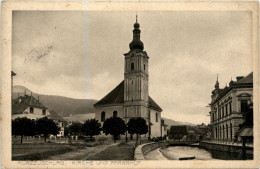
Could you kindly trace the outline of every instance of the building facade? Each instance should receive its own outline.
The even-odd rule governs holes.
[[[212,128],[213,134],[213,139],[215,140],[232,142],[236,141],[236,136],[239,131],[239,125],[243,123],[242,113],[246,112],[248,106],[253,100],[253,72],[245,77],[241,76],[237,77],[237,81],[230,81],[229,85],[222,89],[219,88],[219,84],[218,80],[216,81],[215,88],[212,92],[210,107],[211,109],[210,113],[211,121],[210,123]]]
[[[139,24],[136,19],[136,23],[134,25],[133,36],[133,40],[129,45],[130,51],[124,54],[125,58],[124,71],[124,80],[114,89],[107,95],[95,104],[94,103],[94,107],[98,110],[94,117],[102,123],[109,117],[119,117],[125,120],[126,124],[130,118],[137,117],[141,117],[145,119],[149,128],[149,137],[160,137],[162,133],[161,130],[161,114],[162,110],[156,103],[149,95],[149,78],[148,63],[149,57],[144,49],[143,43],[140,39],[140,34],[141,32]]]

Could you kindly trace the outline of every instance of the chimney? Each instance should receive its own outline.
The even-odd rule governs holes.
[[[238,76],[236,77],[237,81],[238,81],[244,78],[244,76]]]

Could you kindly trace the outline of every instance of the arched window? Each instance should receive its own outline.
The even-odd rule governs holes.
[[[113,117],[117,117],[117,111],[114,111],[113,113]]]
[[[134,68],[134,63],[131,63],[131,70],[135,69]]]
[[[156,122],[158,122],[158,113],[156,111]]]
[[[104,110],[101,114],[101,122],[104,122],[105,120],[105,114]]]

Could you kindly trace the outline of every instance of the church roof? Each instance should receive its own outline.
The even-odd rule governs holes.
[[[114,105],[123,104],[124,102],[124,79],[120,84],[113,89],[113,90],[100,100],[96,103],[95,102],[94,107],[104,106],[109,105]],[[148,100],[148,104],[149,108],[156,109],[154,110],[162,111],[162,110],[156,102],[149,96]]]

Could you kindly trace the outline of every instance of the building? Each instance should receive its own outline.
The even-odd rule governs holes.
[[[48,108],[43,105],[40,101],[39,97],[38,95],[38,99],[32,96],[32,92],[30,96],[26,94],[24,96],[20,96],[17,98],[13,100],[12,109],[12,119],[15,119],[19,117],[21,118],[24,117],[35,120],[45,117],[47,117],[53,120],[60,128],[59,134],[56,136],[64,136],[64,126],[66,125],[66,121],[55,112],[53,111],[49,111]]]
[[[34,98],[31,92],[31,96],[30,96],[26,94],[24,96],[20,96],[17,98],[13,100],[12,109],[12,119],[14,119],[20,117],[27,117],[27,118],[36,120],[43,117],[50,115],[48,108],[46,108],[40,101],[38,96],[38,99]]]
[[[68,122],[65,120],[54,111],[50,111],[50,115],[48,117],[54,121],[58,126],[60,129],[59,133],[56,135],[59,137],[63,137],[64,135],[65,130],[65,126],[68,125]]]
[[[180,125],[175,125],[177,126],[171,126],[170,128],[169,135],[169,139],[177,140],[181,141],[180,140],[186,139],[187,135],[188,135],[188,131],[187,126],[183,125],[184,126]]]
[[[133,37],[133,41],[129,44],[130,50],[129,52],[124,54],[125,58],[124,71],[124,79],[119,85],[103,98],[97,102],[94,106],[97,110],[95,117],[98,120],[102,123],[109,117],[119,117],[125,120],[126,124],[130,118],[135,117],[143,117],[147,121],[147,125],[149,125],[149,133],[148,135],[152,138],[161,136],[161,115],[162,109],[158,105],[149,95],[148,88],[149,90],[149,65],[148,63],[149,57],[144,49],[143,43],[140,39],[141,30],[139,28],[140,26],[136,19],[136,23],[134,24]],[[129,137],[132,138],[132,136]]]
[[[167,135],[167,128],[168,124],[167,126],[162,118],[161,120],[161,137],[166,137]]]
[[[211,99],[210,107],[211,109],[210,114],[211,120],[210,124],[212,128],[213,132],[213,138],[214,140],[231,142],[235,141],[236,138],[239,132],[239,126],[243,121],[242,113],[246,112],[248,106],[253,100],[253,72],[246,76],[247,77],[240,76],[235,79],[238,81],[230,81],[229,85],[222,89],[219,88],[219,84],[218,80],[216,81],[215,88],[212,92]]]

